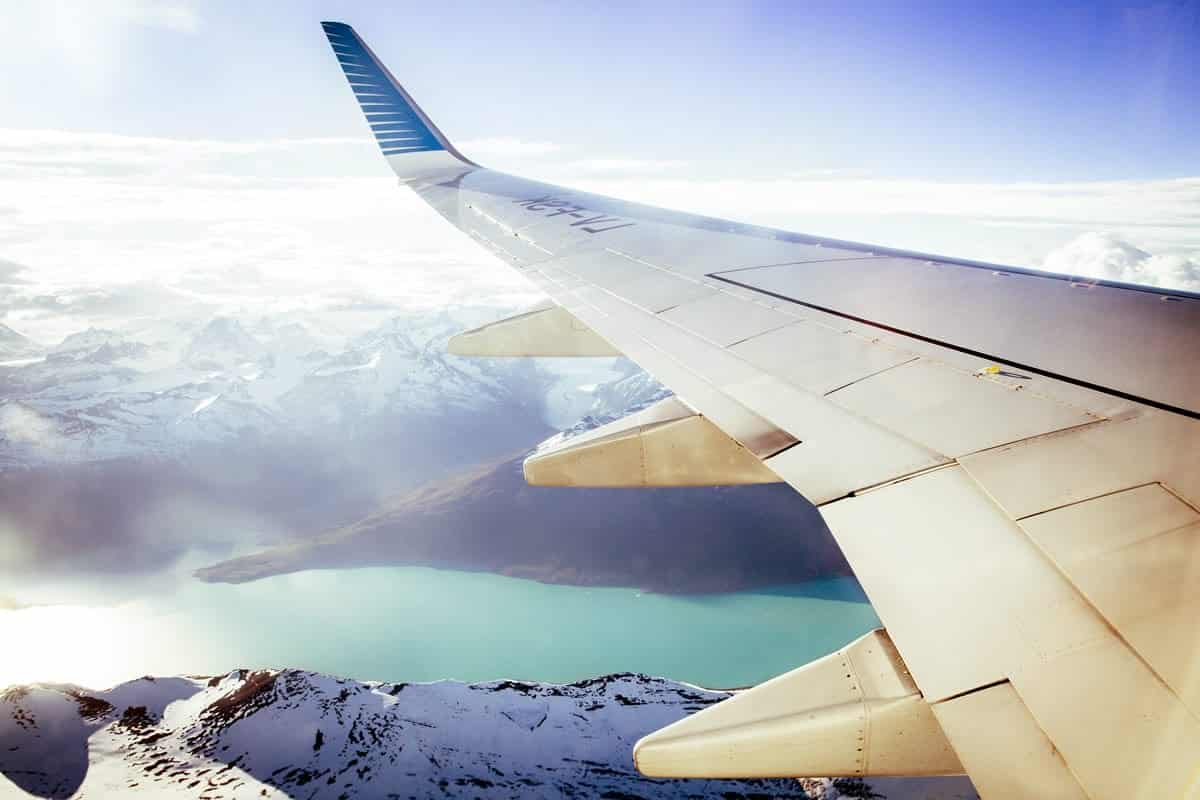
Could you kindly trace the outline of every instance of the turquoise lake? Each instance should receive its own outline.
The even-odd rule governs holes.
[[[0,612],[0,638],[16,647],[0,685],[31,680],[67,680],[96,688],[143,674],[213,674],[237,667],[298,667],[360,679],[396,681],[516,679],[568,682],[603,673],[630,671],[659,675],[716,688],[751,685],[830,652],[880,624],[854,579],[842,578],[733,594],[687,596],[650,594],[630,589],[556,586],[491,574],[408,567],[302,572],[234,586],[187,581],[166,596],[109,606],[55,606]]]

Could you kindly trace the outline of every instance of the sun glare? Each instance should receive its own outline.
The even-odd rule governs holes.
[[[144,627],[144,620],[136,620],[121,607],[103,607],[55,605],[0,612],[0,642],[5,642],[4,655],[0,660],[0,687],[17,684],[69,682],[95,689],[103,689],[141,674],[150,637]]]

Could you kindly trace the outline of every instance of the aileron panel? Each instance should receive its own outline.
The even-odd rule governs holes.
[[[939,452],[955,457],[1062,429],[1095,422],[1097,418],[1077,408],[1007,386],[984,377],[972,376],[931,360],[919,359],[877,373],[827,395],[830,401]]]
[[[844,333],[813,322],[803,321],[770,331],[733,345],[729,350],[765,372],[778,377],[796,387],[817,394],[825,394],[866,377],[902,364],[915,358],[911,352],[871,342],[853,334]]]

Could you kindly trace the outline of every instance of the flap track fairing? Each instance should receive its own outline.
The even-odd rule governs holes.
[[[754,484],[780,482],[779,477],[756,456],[707,419],[675,397],[670,397],[642,411],[535,453],[524,462],[524,473],[528,484],[542,486],[595,487],[673,487]]]
[[[520,314],[455,335],[448,341],[448,351],[453,355],[491,357],[614,357],[622,354],[561,306],[546,302]]]
[[[741,693],[641,739],[634,748],[634,762],[643,774],[656,777],[748,778],[824,776],[925,776],[963,773],[963,768],[930,708],[914,684],[887,633],[881,629],[867,634],[839,651]]]

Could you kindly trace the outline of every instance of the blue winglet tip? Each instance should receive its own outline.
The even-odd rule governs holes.
[[[349,25],[334,21],[322,21],[322,27],[378,144],[385,156],[447,149],[429,121],[407,94]]]
[[[322,30],[327,36],[331,34],[344,36],[348,35],[357,38],[356,33],[351,25],[338,21],[327,21],[321,21]]]

